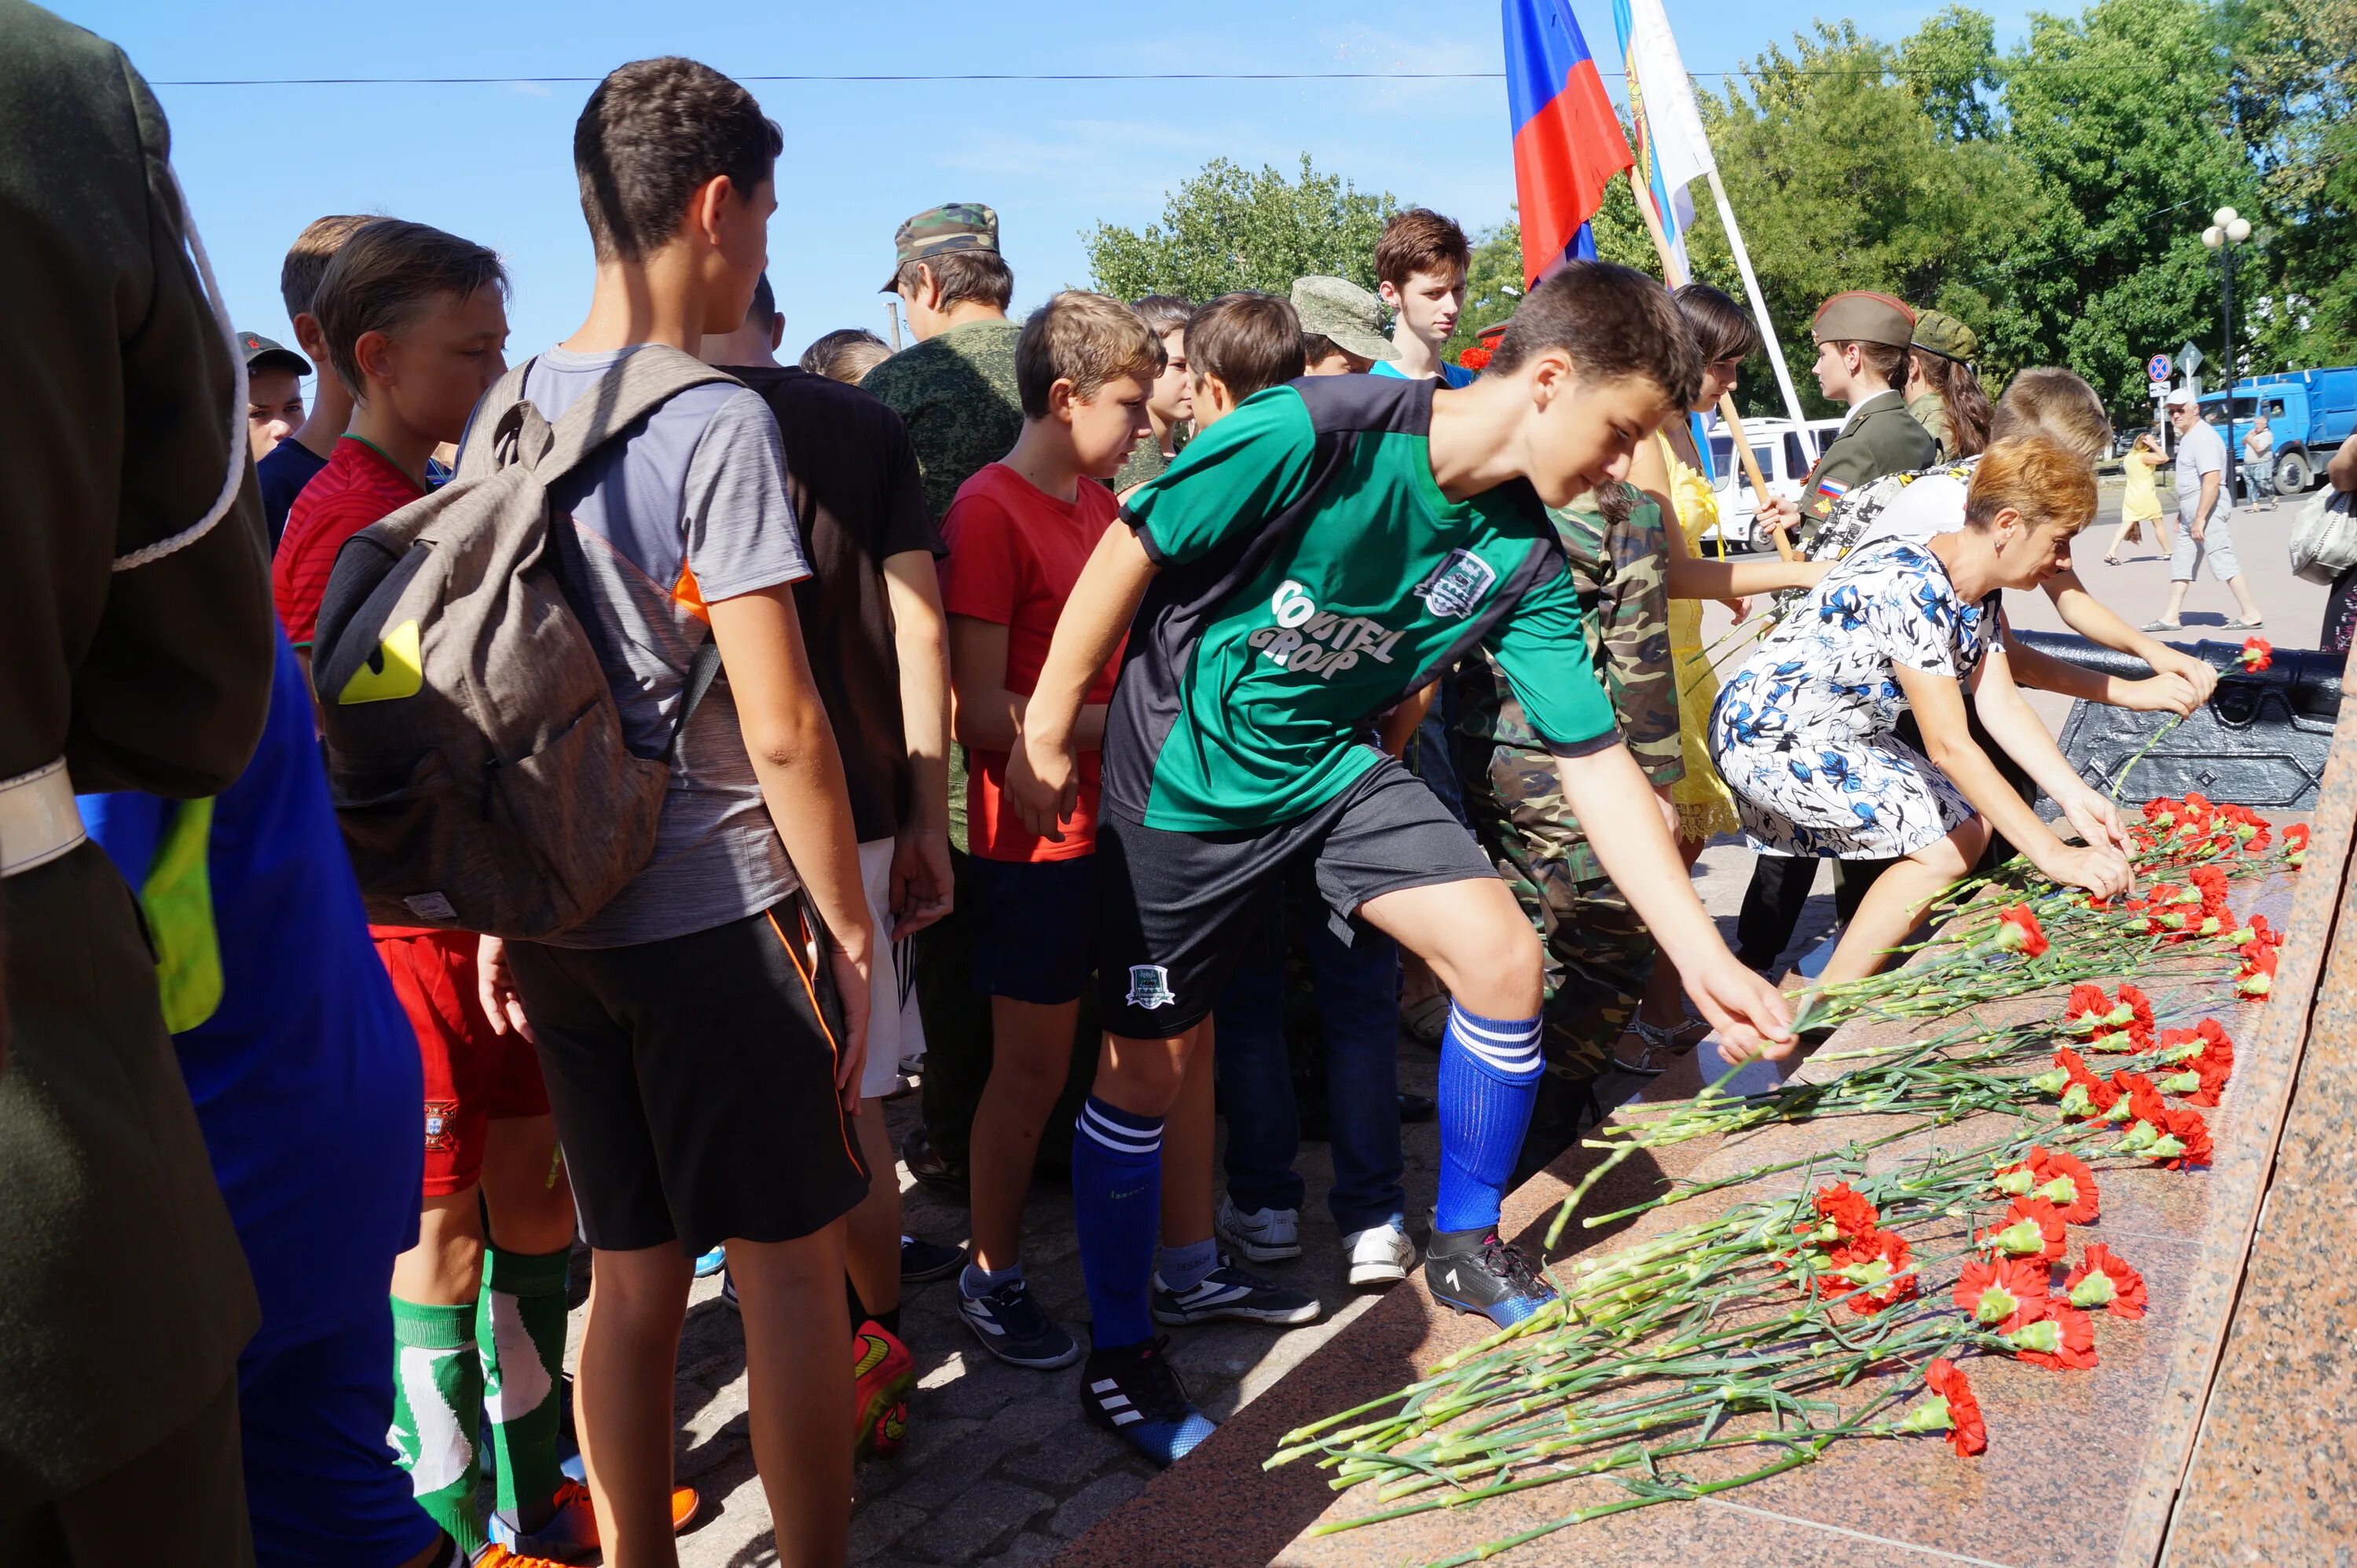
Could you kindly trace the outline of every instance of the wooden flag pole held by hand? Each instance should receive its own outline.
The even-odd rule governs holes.
[[[1755,505],[1766,502],[1771,495],[1729,393],[1721,398],[1717,408],[1732,436],[1733,446],[1755,494]],[[1673,290],[1687,282],[1662,228],[1660,219],[1641,190],[1636,190],[1634,170],[1629,174],[1637,206],[1661,262],[1665,281]],[[1786,533],[1781,530],[1770,530],[1781,557],[1788,562],[1798,558]],[[1724,532],[1720,547],[1724,550]]]

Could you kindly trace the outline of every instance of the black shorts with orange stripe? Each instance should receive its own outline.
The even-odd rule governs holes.
[[[762,913],[688,935],[623,948],[584,949],[510,943],[515,980],[532,1026],[588,1243],[620,1251],[672,1243],[694,1256],[724,1240],[782,1241],[816,1232],[859,1203],[870,1180],[835,1087],[843,1017],[823,948],[828,938],[800,892]]]

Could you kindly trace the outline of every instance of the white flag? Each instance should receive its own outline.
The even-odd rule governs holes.
[[[1613,0],[1616,27],[1623,53],[1631,103],[1637,117],[1642,186],[1650,188],[1665,231],[1684,265],[1684,239],[1694,220],[1693,200],[1685,187],[1716,166],[1689,81],[1660,0]]]

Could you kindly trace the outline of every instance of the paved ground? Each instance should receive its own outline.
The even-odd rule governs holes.
[[[1145,1484],[1146,1467],[1079,1417],[1074,1370],[1042,1375],[1006,1368],[981,1353],[950,1312],[950,1282],[920,1287],[909,1297],[904,1327],[920,1370],[908,1445],[897,1459],[861,1466],[850,1552],[855,1563],[937,1564],[1040,1563]],[[678,1394],[680,1478],[705,1489],[707,1520],[681,1544],[688,1568],[742,1568],[775,1563],[766,1509],[749,1456],[740,1332],[714,1280],[696,1287],[681,1358]],[[1266,1271],[1290,1286],[1318,1294],[1327,1310],[1320,1323],[1286,1333],[1233,1324],[1175,1332],[1172,1358],[1205,1410],[1222,1418],[1271,1385],[1369,1304],[1343,1283],[1335,1230],[1321,1203],[1331,1174],[1323,1144],[1306,1145],[1301,1165],[1311,1191],[1302,1219],[1306,1257]],[[2289,576],[2283,546],[2289,511],[2239,518],[2237,544],[2269,622],[2266,636],[2287,648],[2313,645],[2324,591]],[[1086,1323],[1068,1194],[1049,1179],[1035,1189],[1028,1215],[1026,1266],[1041,1302],[1076,1332]],[[2117,506],[2114,499],[2080,565],[2092,588],[2135,624],[2157,615],[2167,591],[2166,568],[2150,552],[2114,568],[2099,563]],[[1729,936],[1751,862],[1738,842],[1714,844],[1697,868],[1698,891]],[[912,1231],[945,1240],[963,1239],[965,1210],[899,1173]],[[1436,1189],[1437,1131],[1429,1123],[1405,1129],[1410,1215],[1426,1211]],[[2218,626],[2233,607],[2225,590],[2204,578],[2188,601],[2186,639],[2234,637]],[[2022,627],[2063,629],[2042,595],[2015,596],[2011,611]],[[1430,1092],[1437,1058],[1404,1044],[1404,1085]],[[1803,948],[1830,929],[1826,877],[1795,940]],[[889,1107],[896,1144],[915,1116],[913,1097]],[[1635,1090],[1624,1077],[1600,1086],[1609,1103]],[[2049,721],[2060,725],[2061,707],[2048,704]]]

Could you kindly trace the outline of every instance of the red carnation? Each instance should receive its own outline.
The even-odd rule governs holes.
[[[2044,1301],[2050,1293],[2050,1275],[2045,1262],[2010,1258],[1967,1258],[1952,1297],[1957,1306],[1984,1326],[1994,1326],[2009,1322],[2026,1303]]]
[[[2309,845],[2310,825],[2306,823],[2294,823],[2283,829],[2285,859],[2296,868],[2302,866]]]
[[[2141,1273],[2099,1241],[2086,1246],[2080,1265],[2067,1275],[2063,1284],[2071,1305],[2084,1309],[2103,1308],[2122,1318],[2138,1319],[2145,1316],[2147,1305],[2147,1286]]]
[[[2124,983],[2118,988],[2117,1002],[2130,1008],[2130,1020],[2148,1034],[2154,1026],[2154,1016],[2149,1000],[2142,991],[2132,984]]]
[[[2016,904],[2000,912],[1995,940],[1997,947],[2006,951],[2020,951],[2031,960],[2045,955],[2050,945],[2035,915],[2027,904]]]
[[[2061,1214],[2052,1202],[2040,1197],[2014,1197],[2000,1222],[1982,1229],[1974,1238],[1978,1245],[1992,1247],[2013,1258],[2040,1258],[2045,1264],[2060,1261],[2065,1252],[2065,1228]]]
[[[2180,1169],[2211,1164],[2212,1144],[2205,1118],[2197,1111],[2182,1107],[2166,1108],[2157,1128],[2163,1135],[2146,1152],[2149,1157],[2165,1159],[2169,1168]]]
[[[2246,639],[2237,659],[2250,673],[2263,671],[2272,667],[2273,646],[2262,638],[2253,637]]]
[[[2020,1359],[2054,1370],[2093,1369],[2098,1364],[2091,1319],[2085,1312],[2063,1303],[2048,1299],[2027,1305],[2003,1335]]]
[[[1878,1212],[1875,1206],[1844,1181],[1818,1189],[1813,1199],[1816,1213],[1823,1219],[1831,1222],[1842,1236],[1855,1238],[1872,1233],[1878,1220]]]
[[[1837,1245],[1828,1256],[1829,1275],[1819,1278],[1820,1294],[1830,1296],[1847,1294],[1847,1305],[1857,1315],[1869,1316],[1916,1295],[1918,1278],[1910,1262],[1911,1249],[1903,1238],[1893,1232],[1871,1230]]]
[[[2227,905],[2227,879],[2223,871],[2214,865],[2195,867],[2189,877],[2200,893],[2201,908],[2206,914],[2223,915]]]
[[[2032,1194],[2054,1204],[2065,1224],[2084,1224],[2095,1219],[2099,1211],[2099,1191],[2091,1169],[2080,1158],[2067,1152],[2051,1152],[2034,1146],[2029,1152],[2029,1162],[2039,1182]]]
[[[2113,1003],[2100,986],[2081,983],[2072,987],[2065,1007],[2062,1022],[2064,1029],[2070,1033],[2082,1035],[2093,1032],[2112,1010]]]
[[[2158,1086],[2147,1075],[2119,1070],[2113,1075],[2112,1086],[2126,1098],[2127,1117],[2158,1124],[2166,1109]]]
[[[1973,1456],[1985,1451],[1988,1443],[1983,1412],[1964,1374],[1949,1359],[1942,1358],[1933,1360],[1925,1368],[1925,1384],[1944,1407],[1950,1444],[1958,1456]]]
[[[2238,993],[2248,999],[2262,1000],[2271,993],[2277,968],[2276,950],[2265,949],[2252,954],[2246,954],[2244,967],[2234,975],[2234,988]]]

